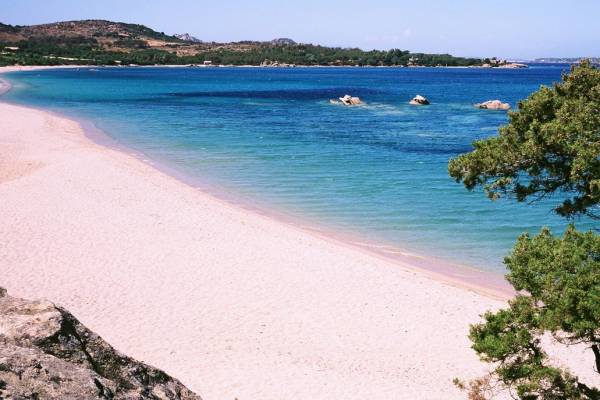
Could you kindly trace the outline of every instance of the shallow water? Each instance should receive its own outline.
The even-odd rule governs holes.
[[[472,141],[495,134],[507,120],[507,113],[474,109],[472,103],[498,98],[514,105],[544,84],[558,81],[566,66],[549,66],[525,70],[346,68],[261,69],[257,68],[112,68],[37,71],[6,74],[15,87],[4,97],[13,102],[52,109],[66,115],[89,120],[119,142],[204,183],[217,186],[255,204],[274,208],[322,226],[352,233],[374,243],[383,243],[487,270],[503,271],[501,260],[521,232],[536,232],[544,225],[561,232],[566,222],[550,213],[552,201],[530,205],[508,201],[489,202],[481,192],[470,193],[450,179],[446,171],[449,158],[470,150]],[[367,105],[350,107],[329,104],[328,99],[346,94],[360,96]],[[429,107],[409,106],[406,102],[418,92],[433,101]]]

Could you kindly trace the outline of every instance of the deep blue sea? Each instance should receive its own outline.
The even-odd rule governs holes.
[[[418,68],[307,68],[285,69],[229,68],[108,68],[23,72],[6,75],[15,88],[4,96],[12,102],[49,109],[91,122],[120,143],[207,185],[214,185],[255,205],[276,209],[320,226],[352,233],[371,242],[390,245],[487,270],[503,271],[502,260],[521,232],[537,232],[543,226],[550,226],[558,232],[565,228],[565,222],[551,213],[552,200],[531,205],[509,201],[489,202],[481,192],[470,193],[449,178],[446,165],[450,158],[470,150],[472,141],[497,134],[497,128],[507,122],[507,113],[474,109],[473,103],[497,98],[515,105],[542,85],[558,81],[568,66],[535,66],[526,70]],[[346,94],[362,97],[366,106],[348,107],[329,104],[329,100]],[[424,108],[407,105],[416,93],[428,97],[433,104]]]

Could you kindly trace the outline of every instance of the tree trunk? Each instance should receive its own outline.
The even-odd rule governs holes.
[[[600,348],[598,344],[595,344],[591,346],[593,352],[595,356],[595,360],[596,368],[597,373],[600,373]]]

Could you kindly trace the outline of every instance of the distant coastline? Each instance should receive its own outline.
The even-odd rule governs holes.
[[[554,57],[548,57],[546,58],[538,58],[530,62],[533,63],[548,64],[578,64],[585,59],[590,60],[591,63],[596,64],[600,64],[600,57],[570,57],[566,58]]]
[[[0,23],[0,65],[66,65],[70,64],[101,65],[165,65],[174,64],[292,66],[470,66],[499,63],[494,57],[488,58],[461,57],[448,54],[430,54],[399,49],[381,50],[364,50],[357,48],[330,47],[305,43],[299,43],[287,38],[264,42],[256,41],[245,41],[225,43],[205,42],[186,34],[168,35],[142,25],[100,20],[80,20],[28,26],[9,25]]]
[[[284,66],[266,66],[246,64],[242,65],[226,64],[203,65],[199,64],[159,64],[139,65],[135,64],[129,65],[105,65],[83,64],[61,64],[57,65],[12,65],[0,66],[0,73],[5,73],[23,71],[54,69],[64,69],[117,68],[188,68],[203,69],[226,68],[241,68],[268,69],[309,68],[338,69],[345,68],[374,69],[424,69],[428,68],[437,69],[525,69],[525,67],[517,68],[508,66],[488,67],[479,65],[475,66],[419,66],[421,65],[409,66],[396,65],[388,66],[372,66],[366,65],[362,66],[354,65],[296,65],[288,67]]]

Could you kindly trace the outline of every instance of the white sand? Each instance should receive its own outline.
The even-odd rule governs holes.
[[[432,275],[367,253],[276,220],[236,207],[191,188],[129,155],[97,145],[86,138],[77,123],[36,110],[0,103],[0,282],[12,295],[31,298],[46,297],[66,307],[91,328],[123,352],[166,370],[208,400],[357,399],[460,399],[466,397],[451,384],[453,377],[469,378],[484,373],[486,366],[479,362],[466,336],[469,324],[477,321],[483,311],[503,305],[502,301],[433,279]],[[581,364],[592,364],[589,356]]]

